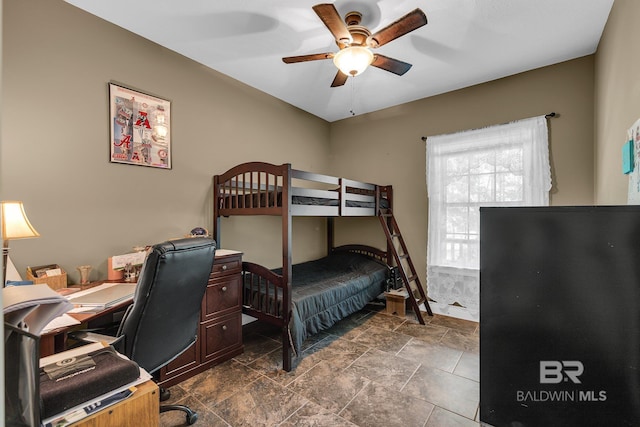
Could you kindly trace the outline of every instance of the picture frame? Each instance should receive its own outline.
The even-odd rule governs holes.
[[[165,169],[171,169],[171,101],[136,90],[110,81],[109,86],[110,163],[119,163]]]

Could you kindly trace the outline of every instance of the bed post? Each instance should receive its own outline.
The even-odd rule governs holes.
[[[332,252],[335,246],[334,238],[335,234],[334,223],[334,218],[332,217],[327,217],[327,254],[333,253]]]
[[[388,208],[391,212],[393,209],[393,191],[391,185],[386,185],[384,189],[386,193],[388,204]],[[394,248],[392,246],[392,242],[387,238],[387,264],[392,265],[394,259],[393,256],[393,252]],[[390,218],[386,219],[388,228],[391,224],[391,220]]]
[[[289,372],[292,368],[292,348],[289,333],[289,325],[292,307],[290,306],[291,300],[291,296],[292,256],[291,257],[292,241],[291,206],[292,200],[289,190],[291,187],[291,164],[285,164],[283,172],[282,193],[282,261],[282,273],[284,285],[283,292],[283,320],[282,339],[283,361],[283,370]]]
[[[215,175],[213,179],[213,220],[212,235],[216,242],[216,247],[220,249],[220,222],[218,201],[219,189],[219,176]]]

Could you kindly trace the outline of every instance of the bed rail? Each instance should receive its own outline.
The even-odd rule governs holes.
[[[223,174],[214,176],[214,207],[217,216],[242,215],[282,215],[282,196],[286,198],[290,184],[290,167],[286,165],[276,165],[259,162],[251,162],[235,166]]]
[[[283,276],[277,274],[263,266],[253,263],[244,261],[243,264],[243,311],[247,314],[276,325],[288,325],[289,315],[291,310],[290,301],[291,285],[286,283],[283,279]]]
[[[214,208],[216,217],[236,215],[281,215],[304,216],[376,216],[381,203],[389,205],[391,195],[387,188],[367,183],[293,169],[290,164],[275,165],[262,162],[251,162],[238,165],[223,174],[214,176]]]
[[[282,353],[283,369],[288,372],[292,369],[292,360],[293,346],[290,335],[289,324],[292,315],[291,298],[291,283],[283,277],[260,265],[244,261],[243,266],[243,283],[242,288],[243,312],[258,319],[277,326],[281,328]]]

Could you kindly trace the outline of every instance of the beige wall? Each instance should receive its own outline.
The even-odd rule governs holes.
[[[640,3],[636,0],[615,0],[596,55],[595,106],[596,139],[595,154],[595,200],[597,204],[627,204],[628,178],[622,172],[621,154],[623,145],[627,139],[627,131],[640,116],[640,56],[637,49],[640,44],[640,33],[638,29],[638,18],[640,14]]]
[[[425,176],[425,147],[420,137],[479,127],[556,111],[561,115],[550,122],[554,187],[552,204],[593,204],[593,111],[594,57],[587,57],[330,124],[73,7],[60,0],[5,0],[3,26],[3,124],[0,136],[1,199],[22,199],[33,223],[43,236],[37,240],[12,241],[12,258],[21,271],[28,265],[56,262],[68,270],[73,281],[78,278],[74,266],[92,263],[98,270],[92,278],[104,277],[107,256],[129,251],[131,247],[185,234],[194,226],[211,227],[211,176],[237,163],[252,160],[290,162],[297,168],[395,186],[396,214],[419,273],[425,270],[427,207]],[[173,171],[108,163],[107,84],[111,79],[172,100]],[[271,266],[280,265],[280,221],[276,218],[234,218],[223,220],[222,246],[244,250],[248,259]],[[294,260],[312,259],[324,252],[324,223],[310,217],[294,220]],[[338,243],[362,242],[385,246],[376,219],[344,218],[338,222]]]
[[[91,263],[96,269],[91,279],[106,278],[106,257],[129,252],[134,245],[143,245],[186,234],[195,226],[212,227],[211,177],[240,162],[258,160],[279,163],[292,162],[297,168],[321,172],[327,170],[329,125],[324,121],[88,14],[59,0],[5,0],[4,5],[3,36],[3,99],[0,162],[2,199],[23,199],[29,219],[43,237],[11,242],[12,259],[22,273],[28,264],[60,263],[74,282],[79,278],[75,266]],[[144,167],[109,163],[108,83],[111,79],[171,100],[172,112],[173,170],[161,170]],[[246,252],[249,259],[269,265],[281,265],[280,251],[272,249],[280,244],[280,222],[272,217],[250,222],[232,221],[224,230],[222,242],[225,247],[238,247]],[[297,258],[312,258],[324,253],[324,224],[309,220],[296,222],[294,246]],[[250,239],[251,231],[259,232],[260,242]]]
[[[593,104],[594,58],[589,56],[480,85],[402,105],[382,111],[333,123],[331,130],[331,157],[332,173],[366,181],[394,185],[394,212],[416,268],[424,283],[426,267],[427,203],[425,175],[426,151],[422,136],[445,134],[544,114],[554,111],[560,115],[548,121],[549,128],[553,186],[551,200],[552,205],[576,205],[593,203]],[[364,224],[350,219],[339,222],[340,244],[363,235],[369,236],[370,243],[383,247],[385,239],[375,221]]]

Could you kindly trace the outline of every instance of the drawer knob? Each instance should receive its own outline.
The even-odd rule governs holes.
[[[228,287],[224,286],[221,288],[222,292],[226,292],[227,290],[227,288]]]
[[[228,267],[227,267],[226,263],[225,265],[222,265],[221,269],[223,270],[221,271],[226,271]]]
[[[226,331],[228,329],[227,325],[223,325],[222,328],[223,331]]]

